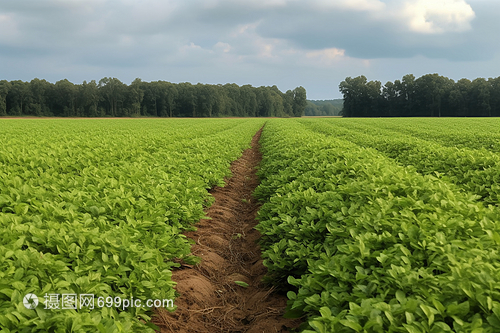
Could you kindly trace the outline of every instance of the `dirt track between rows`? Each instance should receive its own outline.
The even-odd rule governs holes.
[[[274,293],[272,288],[263,284],[260,279],[267,273],[262,263],[260,248],[257,243],[260,233],[253,228],[257,223],[255,218],[260,206],[252,196],[253,191],[260,182],[255,171],[262,158],[259,149],[260,129],[251,141],[252,148],[244,151],[241,158],[231,164],[232,177],[226,180],[226,186],[214,188],[211,192],[216,202],[206,211],[211,220],[202,219],[196,226],[198,230],[184,234],[196,242],[192,247],[191,252],[202,259],[201,263],[195,266],[184,265],[173,272],[173,280],[177,282],[176,289],[180,295],[175,301],[177,309],[173,314],[163,309],[158,309],[153,322],[161,328],[161,332],[195,333],[206,332],[249,333],[276,332],[285,333],[290,328],[296,328],[301,322],[283,318],[284,310],[286,306],[286,297]],[[248,287],[239,286],[235,281],[247,282]]]

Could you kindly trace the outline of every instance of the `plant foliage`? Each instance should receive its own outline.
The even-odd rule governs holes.
[[[2,120],[0,124],[0,268],[0,326],[4,332],[153,332],[152,328],[142,323],[150,321],[151,309],[141,307],[124,309],[100,307],[71,310],[46,310],[42,303],[34,310],[25,309],[22,302],[24,295],[34,292],[42,302],[44,294],[93,294],[97,297],[119,297],[123,299],[175,299],[171,273],[176,257],[191,262],[189,241],[181,234],[204,216],[204,209],[213,201],[206,189],[224,184],[224,177],[229,176],[229,164],[239,157],[263,122],[259,120],[150,120],[133,120]]]
[[[451,168],[447,155],[438,149],[449,149],[437,145],[423,145],[423,152],[414,161],[420,160],[421,164],[405,165],[400,155],[405,156],[405,150],[391,158],[372,147],[389,152],[376,144],[390,138],[364,135],[359,131],[343,131],[342,126],[352,124],[343,120],[328,120],[336,126],[324,126],[324,120],[273,120],[267,123],[261,141],[264,157],[259,173],[262,181],[255,194],[263,203],[259,216],[264,261],[271,280],[289,291],[289,317],[308,316],[303,332],[498,332],[500,328],[500,224],[500,213],[497,207],[482,201],[482,197],[460,187],[460,173],[466,173],[466,162],[476,171],[496,165],[496,157],[484,151],[450,148],[453,158],[463,157],[449,176],[440,176],[429,171],[421,174],[423,164]],[[408,145],[416,155],[420,142],[409,140]],[[477,154],[466,159],[468,153]]]

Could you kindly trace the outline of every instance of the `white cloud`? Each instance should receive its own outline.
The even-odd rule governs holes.
[[[218,51],[219,52],[227,53],[231,51],[231,47],[230,44],[222,42],[217,42],[214,46],[214,50]]]
[[[414,0],[406,2],[402,11],[403,16],[408,20],[408,25],[411,31],[422,33],[462,32],[471,29],[471,21],[476,16],[470,5],[463,0]]]
[[[288,3],[296,1],[297,0],[268,0],[264,1],[244,0],[231,0],[232,3],[237,3],[245,5],[250,7],[257,8],[264,8],[279,7],[283,7],[287,5]],[[220,1],[224,3],[226,1]]]
[[[471,29],[471,21],[475,18],[475,13],[469,4],[464,0],[391,0],[384,2],[377,0],[312,0],[310,2],[312,7],[327,10],[343,10],[349,12],[366,12],[373,18],[380,22],[386,22],[397,21],[408,27],[411,31],[419,33],[431,33],[462,32]]]
[[[231,35],[233,37],[237,37],[238,35],[242,35],[247,33],[256,35],[255,34],[255,31],[258,26],[261,23],[259,22],[253,22],[255,23],[246,24],[237,26],[236,28]]]
[[[327,49],[312,51],[305,53],[305,57],[312,60],[316,61],[320,64],[324,66],[328,66],[332,65],[336,61],[344,58],[345,54],[345,50],[336,48],[327,48]]]
[[[310,2],[314,6],[322,8],[340,9],[344,9],[358,11],[380,11],[384,9],[386,5],[382,2],[378,0],[338,0],[334,1],[330,0],[314,0]]]
[[[202,48],[202,47],[193,43],[194,42],[190,42],[189,44],[181,46],[180,51],[183,52],[190,52],[194,50],[198,51],[203,49]]]

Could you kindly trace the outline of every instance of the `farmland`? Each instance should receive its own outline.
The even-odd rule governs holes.
[[[147,308],[105,308],[70,310],[27,309],[23,304],[23,295],[59,293],[78,294],[90,293],[105,297],[153,299],[176,299],[172,272],[182,264],[189,265],[198,261],[191,253],[191,242],[185,235],[204,215],[214,198],[206,190],[223,185],[232,161],[238,159],[257,131],[265,124],[260,141],[262,161],[258,169],[260,184],[253,193],[262,205],[258,213],[261,249],[268,281],[287,294],[289,301],[287,317],[303,317],[302,332],[500,332],[500,184],[500,120],[494,119],[305,119],[38,119],[0,119],[0,327],[7,332],[84,331],[150,331],[151,310]]]
[[[290,316],[308,316],[305,332],[497,332],[500,328],[500,255],[498,177],[499,169],[495,138],[498,134],[497,120],[436,119],[383,119],[333,119],[315,120],[303,119],[292,122],[278,121],[268,122],[261,141],[264,158],[259,171],[262,181],[255,194],[265,202],[259,213],[264,262],[269,270],[269,278],[275,283],[286,287],[290,301]],[[484,128],[492,129],[486,136]]]
[[[171,121],[131,120],[8,120],[0,121],[0,232],[2,239],[0,246],[0,325],[4,331],[67,331],[83,332],[99,330],[103,332],[122,331],[153,331],[139,322],[150,320],[145,308],[131,308],[127,312],[105,307],[89,310],[45,310],[42,305],[33,310],[26,309],[22,302],[25,294],[33,293],[43,300],[43,294],[93,294],[103,297],[154,299],[175,299],[171,272],[176,258],[191,262],[189,241],[180,233],[204,217],[204,207],[209,206],[212,200],[206,189],[223,184],[224,177],[229,175],[229,166],[249,144],[252,137],[263,124],[263,120],[175,120]]]

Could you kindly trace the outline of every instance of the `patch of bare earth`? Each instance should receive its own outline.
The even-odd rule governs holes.
[[[152,321],[164,332],[190,333],[195,332],[222,332],[235,333],[288,332],[289,328],[297,328],[301,321],[282,318],[287,300],[285,296],[273,293],[273,289],[260,282],[267,270],[262,264],[261,253],[257,241],[261,234],[253,228],[257,224],[256,217],[259,205],[251,194],[259,183],[256,173],[256,168],[261,160],[258,143],[262,129],[253,137],[252,148],[244,151],[242,156],[231,165],[232,177],[226,181],[226,187],[215,187],[210,193],[215,197],[215,203],[206,211],[211,220],[202,219],[197,225],[197,231],[185,233],[187,237],[192,238],[197,243],[192,246],[191,252],[203,260],[196,266],[185,265],[173,272],[173,280],[177,282],[176,289],[180,295],[175,301],[178,310],[172,313],[164,309],[157,309]],[[234,282],[241,281],[250,285],[245,288]]]

